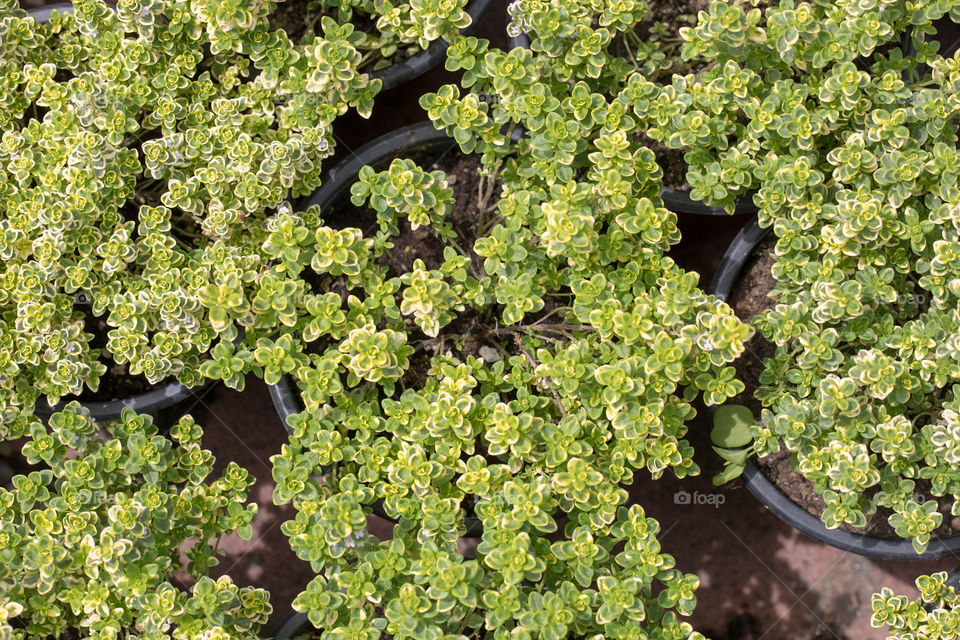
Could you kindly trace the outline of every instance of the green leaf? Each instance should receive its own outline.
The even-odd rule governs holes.
[[[725,405],[718,408],[714,414],[713,427],[711,434],[711,440],[715,445],[726,448],[733,448],[744,447],[752,441],[751,428],[756,422],[750,409],[742,405]]]
[[[748,457],[749,449],[744,448],[738,449],[728,449],[714,446],[713,449],[719,456],[732,465],[743,465]]]
[[[729,465],[712,479],[713,486],[719,486],[728,482],[729,482],[742,474],[745,468],[744,465]]]

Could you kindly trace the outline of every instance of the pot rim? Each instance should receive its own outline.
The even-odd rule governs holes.
[[[659,195],[665,206],[670,211],[677,214],[684,214],[718,216],[756,214],[758,209],[754,203],[751,194],[737,198],[734,213],[729,215],[721,206],[712,206],[692,199],[687,191],[680,190],[669,186],[664,186]]]
[[[212,387],[216,382],[211,380],[190,388],[176,381],[164,384],[145,392],[121,399],[106,401],[84,401],[77,398],[62,399],[52,407],[44,397],[39,398],[34,408],[35,415],[44,418],[63,410],[68,403],[75,400],[87,409],[91,418],[100,421],[106,421],[120,419],[123,409],[130,407],[138,413],[151,413],[175,405],[193,398],[200,399],[197,395]]]
[[[306,613],[297,612],[291,609],[276,626],[270,633],[270,637],[276,640],[288,640],[304,632],[308,627],[312,626]]]
[[[441,38],[430,44],[425,50],[421,51],[406,59],[377,70],[367,73],[371,79],[381,79],[382,83],[381,92],[394,88],[412,80],[428,72],[438,66],[444,60],[449,43]],[[471,18],[471,24],[459,31],[460,35],[471,35],[482,20],[490,11],[497,0],[469,0],[466,9]]]

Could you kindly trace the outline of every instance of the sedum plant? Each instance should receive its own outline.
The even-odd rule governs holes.
[[[313,39],[318,23],[328,16],[341,24],[352,27],[351,43],[361,53],[360,68],[364,71],[378,70],[411,56],[438,40],[449,39],[471,24],[471,17],[466,11],[468,0],[413,0],[386,2],[375,0],[310,0],[305,3],[306,17],[298,12],[291,20],[306,22],[303,41],[309,42]]]
[[[471,634],[494,638],[698,638],[682,617],[692,610],[697,579],[678,572],[656,542],[657,525],[637,506],[627,508],[625,486],[641,468],[658,477],[670,469],[679,477],[699,472],[684,436],[696,396],[719,403],[743,390],[730,365],[752,333],[727,306],[697,289],[697,275],[680,270],[664,253],[678,240],[675,217],[659,201],[660,171],[651,152],[636,141],[638,122],[620,93],[633,69],[609,57],[562,53],[593,45],[593,39],[552,41],[546,29],[529,50],[497,51],[476,38],[457,38],[450,47],[448,69],[465,68],[466,95],[452,85],[421,99],[437,127],[444,126],[464,151],[482,158],[477,240],[467,245],[447,219],[452,197],[443,176],[399,158],[383,171],[363,169],[351,191],[354,204],[376,213],[374,231],[336,225],[315,208],[271,220],[270,250],[289,272],[317,275],[322,293],[307,293],[294,329],[312,346],[263,353],[296,378],[306,410],[289,418],[292,439],[273,460],[276,503],[293,503],[298,516],[283,525],[293,548],[319,575],[296,602],[326,638],[456,638]],[[394,273],[382,263],[395,237],[406,224],[424,226],[446,247],[439,268],[415,260],[407,273]],[[379,542],[366,532],[366,516],[376,509],[397,522],[391,541]],[[478,519],[484,530],[474,559],[457,553],[469,517]],[[432,356],[420,383],[405,375],[423,352]],[[464,340],[481,335],[484,343],[476,354],[463,353]],[[464,336],[454,319],[479,328]]]
[[[872,609],[871,625],[875,628],[887,627],[887,640],[946,640],[956,637],[960,631],[960,602],[956,589],[955,578],[951,579],[946,572],[939,572],[931,575],[924,575],[916,578],[916,585],[920,592],[920,597],[911,601],[907,596],[897,595],[888,587],[884,587],[880,593],[874,594],[871,601]]]
[[[96,386],[107,365],[118,364],[154,383],[173,377],[190,386],[212,373],[238,382],[239,371],[257,367],[251,362],[222,371],[200,368],[213,349],[229,353],[243,330],[252,345],[288,320],[277,306],[292,285],[288,275],[275,272],[262,248],[266,217],[282,208],[286,196],[309,193],[319,185],[320,161],[332,153],[331,122],[351,106],[366,114],[380,85],[357,70],[361,59],[349,27],[325,18],[318,38],[296,47],[283,33],[268,29],[267,15],[274,3],[248,5],[210,0],[119,0],[114,11],[100,0],[77,0],[72,15],[53,14],[48,23],[38,24],[9,0],[0,4],[0,198],[0,358],[1,426],[44,396],[51,402]],[[105,322],[105,352],[92,348],[89,323]],[[0,435],[16,436],[16,427],[0,426]]]
[[[257,505],[243,506],[252,477],[235,463],[229,463],[218,480],[208,480],[214,461],[209,451],[200,448],[201,428],[187,415],[171,428],[170,438],[158,435],[151,418],[126,409],[120,421],[99,427],[74,402],[50,418],[48,428],[35,421],[21,450],[28,461],[40,469],[13,478],[13,490],[0,489],[0,638],[10,640],[43,637],[119,638],[132,634],[140,638],[167,639],[255,638],[271,610],[265,590],[237,587],[227,575],[214,581],[206,573],[217,563],[216,548],[220,537],[235,530],[248,539]],[[172,582],[174,572],[184,568],[180,557],[184,548],[193,585],[188,591]]]
[[[564,53],[564,64],[574,65],[579,58],[592,57],[594,68],[613,62],[637,69],[653,80],[669,82],[671,74],[698,71],[712,62],[708,57],[683,55],[684,40],[678,36],[684,26],[697,25],[696,13],[685,13],[696,3],[680,3],[663,0],[634,0],[616,3],[598,3],[587,0],[514,0],[508,7],[510,35],[529,33],[533,38],[532,49],[537,52]],[[746,5],[751,0],[731,0],[730,4]],[[569,58],[565,47],[570,47]]]
[[[774,308],[758,316],[755,324],[776,347],[776,356],[767,360],[756,396],[766,406],[753,430],[752,454],[767,455],[784,446],[827,505],[821,517],[827,527],[861,526],[879,506],[893,510],[888,523],[921,553],[944,518],[934,497],[952,502],[952,515],[960,515],[960,473],[956,449],[960,384],[958,220],[956,91],[960,84],[960,59],[939,57],[936,43],[925,41],[933,20],[960,15],[955,3],[838,3],[780,3],[761,12],[714,2],[695,29],[686,32],[688,52],[717,57],[717,66],[698,77],[678,77],[661,91],[638,85],[634,113],[648,113],[657,136],[673,146],[686,148],[694,197],[730,207],[735,197],[755,189],[760,224],[776,233]],[[899,45],[904,41],[916,51],[905,57]]]

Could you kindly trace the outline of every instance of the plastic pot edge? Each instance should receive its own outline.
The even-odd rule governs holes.
[[[91,418],[101,421],[115,420],[120,418],[123,409],[130,408],[139,413],[148,413],[166,408],[188,400],[194,397],[215,385],[217,381],[212,380],[194,387],[188,387],[178,382],[171,382],[146,392],[123,399],[107,401],[87,401],[77,400],[82,406],[88,410]],[[54,406],[50,406],[44,398],[40,398],[33,411],[36,415],[44,418],[62,410],[71,400],[63,399]]]
[[[397,87],[426,73],[440,64],[444,57],[449,45],[445,40],[439,39],[430,44],[426,49],[406,59],[368,74],[371,79],[379,79],[383,82],[381,92]],[[460,30],[460,35],[470,35],[491,9],[496,0],[471,0],[466,9],[471,18],[471,24]]]
[[[914,550],[911,541],[906,539],[887,539],[854,533],[840,529],[827,529],[820,519],[814,516],[795,503],[769,480],[752,460],[747,460],[744,472],[741,477],[745,485],[756,498],[786,524],[814,539],[839,549],[867,557],[888,560],[930,560],[959,555],[960,551],[960,534],[932,539],[923,554],[917,554]],[[740,231],[727,250],[709,287],[708,292],[723,301],[727,300],[737,279],[752,251],[769,231],[760,227],[757,218],[753,218]],[[716,408],[711,406],[707,408],[712,414]]]
[[[530,48],[530,39],[528,35],[522,32],[516,36],[508,36],[508,46],[510,50],[517,48]]]
[[[270,637],[276,640],[289,640],[304,632],[311,626],[307,614],[290,610],[271,632]]]
[[[674,213],[681,214],[724,216],[729,214],[721,207],[708,205],[692,199],[687,192],[666,186],[661,189],[660,197],[667,209]],[[753,203],[752,196],[744,196],[737,199],[733,215],[755,214],[758,210],[757,206]]]

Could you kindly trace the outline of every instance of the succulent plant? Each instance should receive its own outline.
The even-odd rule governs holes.
[[[4,261],[0,273],[0,395],[5,412],[0,423],[11,423],[41,395],[52,402],[97,386],[108,365],[120,364],[153,383],[173,377],[190,386],[202,380],[201,365],[216,347],[222,355],[245,329],[251,345],[287,319],[271,306],[289,294],[294,282],[270,267],[270,257],[261,246],[267,217],[283,207],[285,198],[311,192],[319,184],[320,160],[332,153],[331,122],[352,106],[367,114],[380,84],[357,71],[361,56],[351,42],[350,29],[324,19],[320,39],[295,47],[283,32],[269,31],[266,16],[273,2],[248,6],[240,3],[120,0],[113,11],[102,0],[77,0],[73,14],[54,13],[41,25],[7,0],[0,5],[0,75],[4,88],[0,111],[0,255]],[[105,351],[93,348],[85,318],[106,322]],[[223,373],[234,383],[241,367]],[[0,434],[15,436],[15,426],[4,426]]]
[[[635,103],[635,112],[655,120],[654,134],[672,146],[686,148],[694,197],[730,207],[735,197],[755,189],[760,224],[776,233],[774,308],[758,316],[754,324],[777,346],[775,357],[768,359],[756,395],[766,407],[754,428],[752,453],[764,455],[785,447],[795,456],[797,467],[827,502],[821,519],[830,529],[844,524],[860,527],[879,506],[891,508],[890,524],[921,553],[943,517],[934,498],[953,498],[953,515],[960,514],[960,473],[953,459],[957,397],[958,273],[956,168],[958,160],[955,91],[960,82],[956,58],[942,58],[925,36],[934,20],[957,11],[948,4],[896,5],[889,3],[780,3],[761,12],[714,2],[695,28],[685,32],[688,52],[716,58],[716,66],[698,76],[676,77],[650,100]],[[900,46],[905,37],[915,52],[905,57]]]
[[[13,478],[13,491],[0,488],[0,638],[15,640],[38,637],[118,638],[131,634],[150,639],[254,638],[272,610],[265,590],[237,587],[227,575],[215,580],[206,575],[216,561],[219,538],[234,531],[249,539],[256,505],[243,506],[252,477],[235,463],[228,463],[219,479],[207,480],[215,460],[200,444],[202,430],[188,415],[174,425],[169,438],[159,435],[150,417],[127,409],[120,420],[100,427],[74,402],[50,418],[48,428],[34,420],[21,450],[28,461],[39,469]],[[174,581],[174,572],[185,568],[194,582],[188,591]],[[188,560],[185,567],[180,558],[183,549]]]

